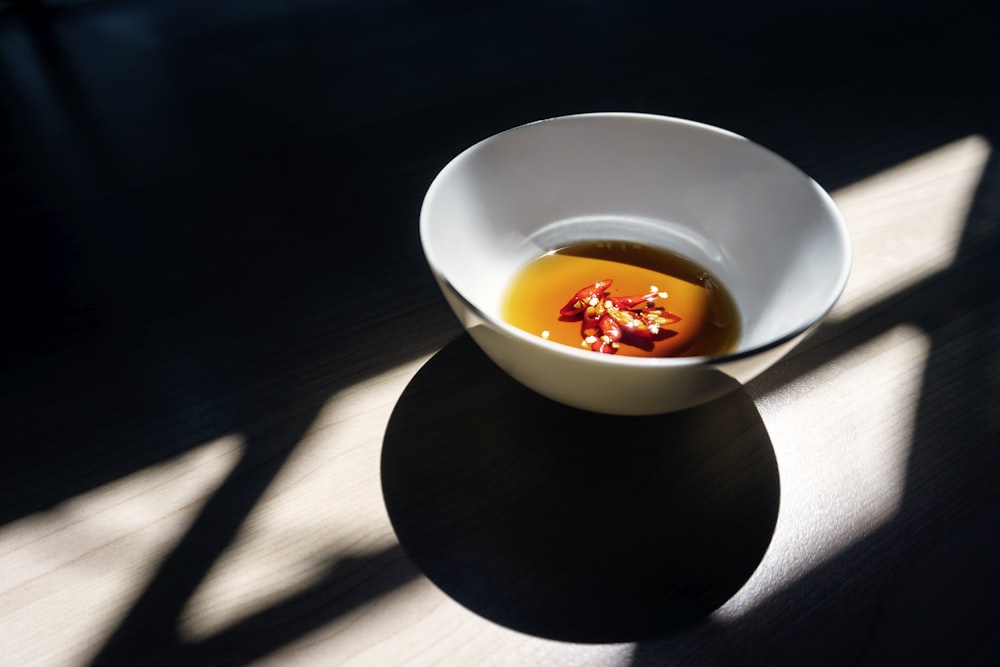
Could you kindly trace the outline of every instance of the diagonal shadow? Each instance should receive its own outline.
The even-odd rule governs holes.
[[[352,222],[367,219],[409,219],[421,178],[395,191],[399,198],[387,199],[372,177],[340,174],[340,163],[355,164],[363,174],[373,172],[362,142],[345,135],[332,156],[302,146],[298,136],[286,137],[292,145],[257,146],[252,159],[214,155],[200,146],[138,175],[130,172],[128,145],[117,132],[99,133],[105,118],[90,105],[107,105],[119,93],[87,87],[76,75],[86,71],[58,38],[74,36],[73,21],[89,15],[68,8],[55,26],[36,16],[28,26],[59,107],[82,140],[71,144],[92,188],[71,185],[77,168],[58,164],[60,148],[38,137],[38,145],[0,144],[2,150],[25,155],[26,169],[40,193],[22,189],[7,200],[28,236],[28,259],[40,260],[32,269],[47,280],[16,303],[12,314],[26,326],[4,332],[5,439],[0,477],[0,523],[56,507],[65,499],[235,431],[245,435],[244,455],[161,565],[94,660],[94,664],[143,664],[184,660],[241,664],[251,655],[262,656],[415,576],[392,548],[371,556],[339,558],[317,585],[200,643],[183,643],[176,632],[181,611],[310,426],[319,408],[334,394],[426,351],[422,337],[402,340],[387,322],[406,317],[445,336],[456,330],[408,233],[380,239],[378,250],[407,281],[408,300],[382,316],[371,308],[372,294],[389,294],[396,278],[362,253],[328,250],[362,247],[367,229]],[[163,119],[189,115],[196,101],[175,90]],[[214,126],[191,128],[189,132],[209,144]],[[344,292],[343,275],[373,290]],[[191,154],[210,157],[209,165],[184,166]],[[170,82],[153,81],[149,89],[170,95]],[[347,326],[363,312],[372,328]],[[47,201],[45,209],[33,206],[35,194]],[[420,168],[399,162],[400,172]],[[221,162],[226,168],[204,180]]]
[[[758,396],[837,358],[899,324],[914,324],[928,333],[931,345],[917,408],[903,495],[895,514],[882,525],[734,621],[724,623],[709,619],[690,633],[639,644],[632,660],[635,667],[669,664],[729,664],[739,655],[741,664],[794,665],[874,665],[898,661],[911,665],[950,664],[987,665],[1000,660],[1000,640],[993,625],[993,601],[1000,590],[994,564],[1000,555],[1000,543],[995,528],[1000,506],[994,471],[1000,463],[1000,425],[995,400],[1000,394],[1000,305],[997,301],[1000,203],[1000,157],[994,151],[983,173],[954,264],[949,268],[818,332],[815,340],[751,385]]]
[[[44,154],[57,140],[29,135],[0,148],[23,162],[34,191],[5,192],[12,215],[39,236],[27,248],[47,288],[33,294],[11,348],[25,355],[4,368],[12,439],[4,448],[2,521],[55,506],[61,500],[228,432],[248,433],[246,456],[204,509],[102,652],[100,662],[142,662],[158,655],[204,661],[251,661],[416,575],[396,549],[359,560],[337,560],[325,581],[193,646],[177,643],[175,616],[300,438],[319,405],[341,388],[428,349],[372,329],[344,333],[335,305],[370,314],[370,294],[347,297],[330,278],[331,265],[384,295],[403,282],[410,298],[399,315],[422,326],[413,340],[441,340],[456,331],[419,258],[410,222],[423,186],[453,147],[467,145],[493,130],[556,113],[617,108],[699,117],[761,140],[834,188],[968,130],[966,119],[939,101],[963,86],[964,70],[924,85],[919,74],[906,74],[911,94],[887,101],[879,88],[887,67],[859,80],[852,78],[880,54],[913,46],[906,30],[926,27],[920,18],[862,22],[821,15],[862,45],[846,55],[809,21],[746,10],[719,22],[714,5],[685,8],[679,21],[656,3],[582,8],[570,18],[559,3],[457,9],[445,1],[425,13],[406,4],[385,23],[382,5],[298,15],[273,12],[249,27],[230,25],[230,8],[199,8],[173,25],[152,2],[142,7],[176,43],[168,67],[134,82],[129,95],[106,88],[99,95],[71,78],[85,67],[66,57],[48,74],[68,92],[64,99],[84,153],[115,142],[111,179],[95,178],[96,195],[59,183],[58,153]],[[390,485],[394,510],[416,560],[434,574],[436,582],[488,617],[552,636],[622,637],[674,629],[704,611],[745,577],[769,531],[776,479],[766,435],[759,432],[744,396],[737,407],[751,434],[738,453],[763,475],[748,491],[761,503],[749,511],[748,552],[720,562],[709,535],[679,530],[669,535],[701,537],[715,564],[691,570],[667,621],[640,617],[663,600],[643,598],[618,625],[586,607],[562,626],[499,604],[516,598],[486,595],[477,581],[459,581],[433,540],[456,541],[465,555],[492,539],[508,539],[515,572],[524,572],[529,554],[519,524],[542,534],[542,518],[531,514],[540,487],[514,507],[520,522],[498,517],[491,532],[428,532],[398,500],[417,490]],[[929,513],[937,536],[943,529],[934,508],[908,506],[907,518],[774,600],[736,631],[684,626],[687,640],[639,644],[637,665],[715,648],[703,657],[740,654],[749,645],[774,648],[796,628],[795,611],[833,597],[830,615],[847,610],[861,583],[839,589],[839,580],[869,582],[890,568],[885,561],[853,575],[866,550],[920,532]],[[953,477],[915,478],[926,488],[955,489],[970,467],[993,462],[970,448],[997,424],[985,405],[957,403],[970,381],[996,393],[987,376],[970,371],[956,379],[942,346],[963,358],[979,345],[955,348],[936,343],[927,386],[940,388],[921,407],[913,468],[927,470],[925,452],[953,464],[954,427],[967,444]],[[939,324],[920,309],[921,292],[908,294],[828,330],[845,352],[897,314]],[[562,584],[599,568],[622,577],[652,572],[649,554],[629,573],[626,557],[597,544]],[[665,461],[639,449],[613,479],[619,487],[635,480],[668,485]],[[957,271],[922,285],[960,316],[972,291],[953,302],[949,291],[964,285]],[[824,345],[777,368],[774,377],[792,377],[829,357]],[[330,259],[329,247],[362,247],[378,234],[380,266],[351,251]],[[846,93],[874,103],[856,118],[838,116],[838,96]],[[601,469],[602,451],[596,446],[570,472],[589,480]],[[386,454],[391,472],[403,461],[399,417]],[[342,87],[332,93],[294,71],[333,73]],[[731,526],[741,510],[723,495],[716,526]],[[964,266],[994,285],[991,265],[962,256]],[[574,599],[555,577],[549,602],[566,607]],[[643,515],[653,522],[684,518],[655,504]],[[815,66],[827,87],[800,87]],[[252,56],[238,67],[227,65],[226,49]],[[489,417],[529,399],[513,393]],[[551,555],[573,547],[552,537],[545,545]],[[608,542],[633,537],[605,523]],[[122,126],[91,142],[108,118]],[[505,432],[519,438],[529,425],[514,420]],[[421,401],[412,393],[400,405],[401,415]],[[925,101],[934,107],[912,120],[910,110]],[[532,472],[544,477],[557,459],[548,459]],[[608,520],[615,512],[599,505],[590,514]],[[144,103],[132,118],[115,107]],[[849,149],[868,142],[876,147],[859,156]],[[644,545],[663,555],[669,540]],[[990,329],[996,317],[984,312],[980,325]],[[576,501],[591,498],[580,488],[570,488]],[[490,567],[491,556],[481,555],[471,563]],[[560,515],[581,521],[568,504]],[[283,45],[286,30],[300,46]],[[107,3],[112,14],[130,3]],[[405,85],[422,81],[419,96]],[[229,72],[226,86],[211,76]],[[250,2],[250,14],[269,3]],[[473,54],[456,65],[454,53]]]
[[[203,580],[211,566],[235,538],[238,530],[306,431],[314,414],[299,414],[289,423],[249,437],[242,457],[228,477],[210,498],[183,537],[160,566],[157,572],[92,663],[96,665],[135,664],[156,661],[166,664],[176,664],[182,653],[182,645],[177,635],[177,622],[185,605]]]
[[[321,628],[378,597],[393,592],[420,575],[399,547],[391,547],[372,555],[347,557],[332,560],[325,576],[307,589],[276,602],[265,609],[201,641],[181,646],[169,664],[243,665],[268,655],[313,631]]]

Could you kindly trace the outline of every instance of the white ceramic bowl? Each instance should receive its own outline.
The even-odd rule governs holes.
[[[784,159],[736,134],[695,122],[659,116],[630,113],[596,113],[561,117],[524,125],[490,137],[465,150],[442,169],[427,191],[421,210],[420,231],[425,257],[447,300],[475,342],[503,370],[529,388],[559,402],[591,411],[625,415],[654,414],[679,410],[710,401],[758,375],[789,351],[827,314],[841,294],[849,273],[850,251],[846,227],[832,200],[814,181]],[[575,241],[617,239],[664,247],[696,261],[718,277],[734,298],[741,318],[741,338],[734,353],[714,357],[644,358],[606,355],[549,341],[504,322],[499,315],[503,296],[516,273],[531,259]]]

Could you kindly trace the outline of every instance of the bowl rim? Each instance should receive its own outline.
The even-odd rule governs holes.
[[[428,187],[422,201],[419,218],[419,234],[424,257],[436,280],[454,295],[478,318],[503,332],[538,348],[579,361],[649,369],[678,368],[731,363],[754,357],[785,344],[807,333],[825,319],[841,297],[846,287],[852,266],[853,256],[847,225],[832,196],[800,168],[776,152],[737,133],[702,122],[683,118],[644,112],[606,111],[561,115],[528,122],[500,131],[476,142],[452,157],[438,172]],[[579,119],[610,119],[651,121],[691,127],[746,142],[765,152],[789,169],[804,178],[829,215],[844,250],[844,259],[830,295],[817,315],[805,323],[786,333],[755,346],[717,355],[662,357],[639,357],[602,354],[542,338],[521,329],[483,310],[464,295],[445,275],[436,261],[428,239],[430,224],[429,206],[437,191],[443,187],[444,178],[472,153],[488,143],[497,141],[505,135],[536,125]]]

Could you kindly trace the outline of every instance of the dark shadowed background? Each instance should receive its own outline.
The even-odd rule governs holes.
[[[832,191],[973,133],[1000,145],[1000,89],[994,12],[987,3],[801,2],[752,3],[555,0],[464,3],[445,0],[233,0],[0,2],[0,399],[0,524],[8,523],[235,430],[248,434],[246,454],[168,561],[100,654],[102,664],[143,664],[151,652],[173,660],[184,653],[170,632],[176,615],[330,395],[360,380],[445,347],[424,379],[453,359],[476,358],[440,296],[420,252],[416,223],[423,191],[448,159],[477,140],[517,124],[568,113],[623,110],[681,116],[728,128],[780,153]],[[739,451],[759,469],[749,510],[728,505],[723,522],[748,551],[724,569],[731,577],[704,578],[681,618],[649,622],[654,597],[620,601],[624,617],[572,616],[575,597],[559,590],[550,598],[562,621],[540,611],[520,613],[502,586],[492,591],[454,576],[459,556],[483,577],[518,577],[531,568],[527,542],[507,539],[527,523],[545,550],[567,549],[532,518],[531,496],[482,541],[470,535],[449,553],[411,509],[434,487],[406,487],[405,473],[419,462],[403,443],[422,407],[417,394],[405,394],[386,434],[382,463],[386,502],[403,550],[384,556],[409,563],[479,615],[523,632],[573,641],[637,641],[634,665],[820,663],[986,664],[1000,656],[1000,637],[992,627],[1000,578],[984,554],[998,554],[1000,492],[989,490],[998,460],[997,267],[1000,171],[991,156],[965,226],[962,271],[946,274],[842,327],[864,339],[903,319],[929,326],[993,300],[978,320],[983,339],[959,358],[932,358],[927,375],[955,399],[920,404],[908,490],[897,520],[782,592],[733,629],[703,619],[749,576],[773,529],[779,483],[765,432]],[[216,665],[265,656],[318,624],[416,576],[411,565],[377,571],[356,595],[314,614],[308,599],[186,654],[189,661]],[[896,540],[921,534],[924,519],[946,524],[954,514],[962,528],[950,544],[926,557],[896,559]],[[509,461],[510,451],[494,448],[487,462],[446,455],[427,485],[443,484]],[[663,482],[684,461],[636,451],[633,469],[609,482],[628,486],[641,468]],[[731,398],[747,430],[760,429],[749,393]],[[629,586],[655,569],[648,552],[624,578]],[[902,561],[916,568],[896,581],[886,572]],[[940,571],[966,574],[964,585],[933,578]],[[533,575],[558,589],[556,568]],[[860,638],[853,619],[878,616]],[[518,393],[512,404],[535,410],[530,398]],[[592,582],[612,600],[614,582]],[[584,459],[576,464],[588,475],[600,467]],[[412,335],[401,337],[391,325],[402,320]],[[860,568],[863,585],[843,587]],[[503,378],[487,388],[507,397]],[[823,608],[796,624],[802,608]],[[925,293],[947,307],[926,308]]]

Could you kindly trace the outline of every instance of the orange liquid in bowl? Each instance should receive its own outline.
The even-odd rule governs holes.
[[[635,243],[618,241],[595,241],[569,245],[541,256],[522,268],[511,283],[503,301],[501,315],[506,321],[523,330],[555,342],[591,350],[591,343],[581,330],[581,321],[560,316],[560,311],[580,289],[609,278],[613,281],[607,292],[607,297],[623,297],[665,291],[666,297],[657,296],[652,304],[680,318],[659,328],[650,345],[628,345],[628,337],[615,347],[615,353],[622,356],[654,357],[712,356],[732,352],[740,339],[740,321],[734,300],[717,279],[695,262],[665,250]]]

